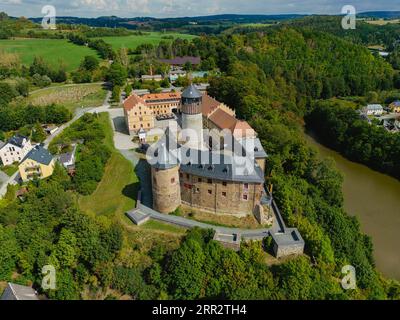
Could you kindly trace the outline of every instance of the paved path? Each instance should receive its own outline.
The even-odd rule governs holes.
[[[10,177],[8,177],[8,180],[3,183],[0,188],[0,198],[4,197],[7,192],[8,186],[9,184],[13,185],[17,184],[20,178],[19,172],[18,171],[15,173]]]
[[[175,225],[187,228],[191,228],[196,227],[208,229],[213,229],[217,232],[223,234],[240,234],[244,238],[249,240],[252,239],[262,239],[268,236],[272,230],[271,228],[257,229],[252,229],[232,228],[212,225],[186,218],[177,216],[171,215],[162,214],[151,209],[141,204],[140,203],[136,210],[145,215],[149,215],[153,219],[164,222],[171,223]]]
[[[111,96],[111,92],[108,91],[102,106],[98,107],[88,108],[81,108],[76,110],[75,115],[69,122],[62,125],[59,128],[55,133],[47,138],[43,143],[45,148],[48,148],[51,142],[73,123],[83,116],[85,113],[92,112],[100,112],[107,111],[109,107],[109,103],[108,102]],[[7,191],[7,187],[10,183],[14,185],[18,183],[20,179],[19,172],[17,172],[1,184],[0,191],[0,198],[4,197]]]

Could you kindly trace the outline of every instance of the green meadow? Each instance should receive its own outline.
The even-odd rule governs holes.
[[[0,50],[7,52],[18,54],[22,63],[26,65],[31,64],[35,56],[40,56],[52,66],[55,67],[59,66],[61,62],[65,65],[67,71],[71,71],[77,69],[85,56],[90,55],[98,55],[95,51],[87,47],[74,45],[65,39],[35,39],[15,38],[17,39],[0,40]]]
[[[191,40],[197,36],[187,34],[173,33],[149,32],[147,32],[143,35],[135,35],[116,37],[102,37],[101,39],[110,44],[111,44],[114,49],[126,48],[133,49],[142,44],[149,44],[158,45],[162,41],[167,41],[169,42],[173,40],[169,37]]]

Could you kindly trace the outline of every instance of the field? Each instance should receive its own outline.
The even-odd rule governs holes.
[[[0,50],[4,50],[6,52],[18,54],[22,63],[26,65],[31,64],[35,56],[42,56],[51,66],[56,67],[60,65],[60,62],[64,64],[67,71],[71,71],[77,69],[85,56],[90,55],[97,55],[97,53],[93,50],[83,46],[78,46],[71,43],[67,40],[61,39],[31,39],[15,38],[17,39],[4,40],[0,40]]]
[[[23,102],[41,106],[52,104],[62,105],[69,109],[72,113],[77,107],[97,107],[102,105],[106,95],[106,91],[103,89],[102,84],[78,84],[74,85],[67,85],[51,87],[37,90],[32,92],[28,98],[23,99]],[[21,103],[21,99],[15,102],[17,103]]]
[[[171,36],[175,38],[187,39],[190,40],[197,36],[187,34],[171,33],[149,32],[142,36],[138,35],[125,36],[119,37],[102,37],[101,39],[110,44],[111,44],[114,49],[119,49],[124,47],[127,48],[134,49],[138,46],[142,44],[147,44],[147,43],[151,44],[156,45],[162,40],[167,41],[172,41],[172,39],[163,39],[163,37],[169,37]]]
[[[380,20],[370,20],[364,21],[372,25],[376,25],[381,26],[389,24],[398,24],[400,23],[400,19],[396,19],[390,20],[378,19]]]

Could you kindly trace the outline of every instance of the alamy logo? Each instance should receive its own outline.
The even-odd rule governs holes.
[[[356,29],[356,10],[354,6],[351,5],[347,5],[342,8],[342,14],[346,14],[345,15],[342,19],[342,28],[345,30],[352,30]]]
[[[346,274],[345,275],[342,279],[341,284],[342,284],[342,288],[346,290],[352,290],[356,289],[356,271],[354,267],[355,266],[347,265],[342,268],[342,274]]]
[[[43,7],[41,12],[45,15],[42,20],[42,22],[41,24],[43,29],[47,29],[45,30],[52,29],[52,30],[56,29],[56,10],[54,6],[50,5],[47,5]]]
[[[45,265],[42,269],[42,273],[44,276],[42,280],[42,289],[45,290],[55,290],[56,288],[56,271],[54,266],[52,265]]]

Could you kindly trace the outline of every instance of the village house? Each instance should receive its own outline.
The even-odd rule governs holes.
[[[187,74],[186,71],[182,70],[171,70],[169,74],[169,78],[170,82],[174,82],[180,78],[178,77],[186,77]]]
[[[2,295],[0,300],[6,301],[19,300],[39,300],[38,293],[32,288],[27,286],[17,285],[19,284],[8,283],[8,284],[5,290]]]
[[[162,75],[142,75],[141,78],[142,81],[154,81],[159,82],[163,80],[163,79]]]
[[[19,163],[26,155],[33,148],[28,138],[20,135],[16,135],[11,138],[1,147],[0,152],[0,158],[4,166],[11,165],[14,163]]]
[[[75,156],[77,148],[77,147],[76,143],[72,151],[73,152],[64,153],[59,156],[59,161],[64,168],[68,171],[68,174],[73,175],[75,174],[75,163],[76,159]]]
[[[368,105],[362,109],[362,113],[368,116],[372,115],[379,116],[383,114],[384,110],[382,106],[383,105],[377,104],[370,104]]]
[[[31,180],[35,178],[44,179],[52,175],[54,170],[55,160],[48,150],[41,145],[37,145],[29,152],[21,162],[19,166],[19,172],[21,179],[25,182]]]
[[[396,113],[400,113],[400,101],[397,100],[397,101],[392,102],[389,106],[389,107],[391,111]]]

